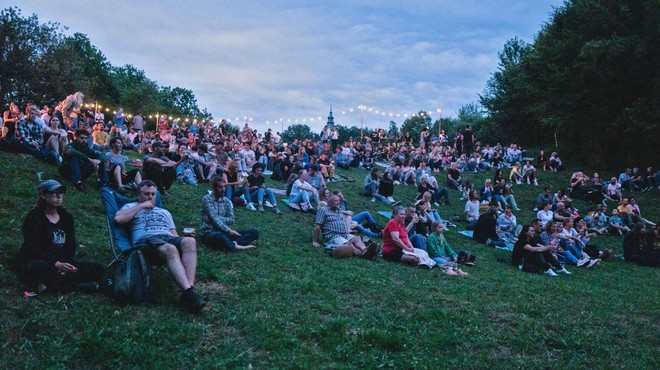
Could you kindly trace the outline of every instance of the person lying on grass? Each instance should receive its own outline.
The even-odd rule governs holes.
[[[438,265],[444,269],[444,273],[451,276],[468,276],[468,273],[458,268],[457,261],[458,256],[449,245],[442,232],[446,229],[443,223],[435,221],[432,225],[432,231],[427,240],[427,251],[431,259],[435,261]]]

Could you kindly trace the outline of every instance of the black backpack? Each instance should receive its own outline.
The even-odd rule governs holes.
[[[457,263],[462,264],[468,266],[475,266],[474,262],[476,258],[476,256],[475,256],[468,251],[466,250],[460,250],[458,254],[457,259]]]
[[[141,250],[133,250],[123,259],[117,262],[114,266],[114,295],[116,302],[123,305],[128,304],[142,304],[148,302],[151,298],[151,266]]]

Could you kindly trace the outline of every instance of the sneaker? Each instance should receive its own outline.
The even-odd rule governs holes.
[[[436,202],[435,202],[432,204],[436,207],[441,207],[439,206],[441,205]]]
[[[580,267],[590,262],[589,258],[584,258],[577,261],[577,267]]]
[[[371,260],[375,258],[378,253],[378,244],[374,242],[371,242],[364,251],[361,256],[361,258]]]
[[[395,201],[392,196],[388,196],[386,199],[391,202],[395,202]]]
[[[530,184],[530,180],[528,178],[527,180],[527,184],[529,185]]]
[[[393,183],[393,185],[400,185],[400,182],[397,180],[396,179]]]
[[[538,182],[535,178],[534,183],[534,185],[537,186],[539,186]]]
[[[376,202],[376,198],[374,197],[372,197],[371,200],[371,202]]]
[[[87,193],[86,188],[83,182],[79,182],[74,185],[75,189],[83,193]]]
[[[62,164],[63,160],[62,156],[58,154],[56,154],[56,161],[58,166],[60,166]]]
[[[310,207],[310,208],[305,211],[307,213],[309,213],[313,215],[316,215],[317,213],[316,209]]]
[[[138,188],[137,184],[134,182],[132,182],[126,185],[124,185],[127,189],[132,190],[137,190]]]
[[[181,302],[182,306],[188,310],[193,313],[200,313],[207,304],[207,302],[202,299],[192,287],[182,293],[181,298]]]
[[[273,211],[276,215],[280,215],[282,214],[281,210],[277,207],[273,207]]]
[[[588,265],[587,268],[590,268],[597,264],[602,260],[598,258],[596,259],[590,260]]]
[[[557,274],[550,268],[548,270],[543,273],[550,276],[555,276],[555,277],[559,275]]]
[[[568,275],[572,275],[571,271],[570,273],[565,267],[561,269],[556,272],[561,273]]]
[[[392,203],[392,206],[396,206],[395,207],[401,204],[401,201],[396,201]]]
[[[247,209],[251,211],[256,211],[256,209],[254,205],[252,204],[254,203],[248,203],[246,206]]]
[[[258,207],[258,211],[262,213],[264,212],[264,206],[261,204],[259,204]]]
[[[265,207],[271,208],[275,207],[268,201],[265,201],[264,204]]]

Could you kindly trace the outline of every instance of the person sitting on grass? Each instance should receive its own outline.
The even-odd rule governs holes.
[[[641,222],[634,225],[631,231],[627,233],[623,241],[624,258],[626,262],[630,262],[642,264],[644,262],[643,253],[647,248],[647,242],[645,224]]]
[[[232,202],[225,196],[226,184],[225,180],[220,176],[215,175],[212,179],[211,184],[212,193],[203,197],[201,203],[201,218],[200,233],[202,242],[211,248],[233,252],[237,250],[242,250],[256,248],[252,243],[259,238],[259,232],[255,229],[249,229],[235,230],[230,227],[235,224],[235,219]]]
[[[143,178],[151,181],[156,184],[158,190],[165,196],[169,196],[168,190],[172,185],[176,179],[176,167],[182,162],[188,160],[188,154],[184,153],[178,161],[174,161],[168,158],[166,155],[168,148],[168,144],[160,141],[154,141],[151,146],[152,148],[152,154],[145,155],[143,162]]]
[[[106,166],[107,158],[99,152],[91,149],[87,144],[87,139],[89,135],[88,131],[84,129],[80,129],[75,132],[75,140],[67,145],[63,162],[59,167],[59,173],[65,178],[73,182],[77,190],[86,194],[86,187],[82,181],[96,171],[98,174],[98,178],[101,186],[108,185],[108,174],[106,171]]]
[[[332,193],[340,198],[339,208],[342,210],[350,230],[357,230],[362,233],[371,238],[379,237],[382,230],[382,227],[378,225],[376,221],[370,213],[370,212],[366,210],[355,214],[354,212],[347,209],[347,205],[343,193],[339,190],[335,190],[331,193],[326,187],[322,192],[328,194],[322,197],[322,201],[323,205],[318,207],[327,206],[327,201]]]
[[[418,194],[416,199],[421,199],[422,195],[426,192],[431,192],[433,195],[432,203],[436,206],[440,206],[439,202],[444,198],[444,205],[450,205],[451,203],[449,200],[449,190],[445,187],[439,188],[437,181],[433,176],[423,175],[420,179],[418,186]]]
[[[73,216],[63,206],[63,199],[67,189],[55,180],[45,180],[38,185],[38,198],[36,207],[29,211],[23,223],[23,242],[15,260],[16,268],[19,276],[27,284],[28,292],[38,293],[46,289],[53,291],[67,291],[96,292],[101,288],[103,268],[100,264],[75,261],[77,245]]]
[[[380,183],[380,177],[378,168],[372,168],[369,174],[366,174],[363,186],[363,191],[366,195],[371,197],[371,202],[375,202],[377,199],[389,205],[394,203],[394,200],[391,201],[387,198],[381,195],[378,190]]]
[[[463,190],[463,183],[464,181],[457,167],[459,163],[455,162],[452,162],[448,170],[447,177],[447,187],[451,188],[452,187],[461,191]]]
[[[447,230],[442,222],[434,222],[432,225],[432,233],[428,236],[427,243],[427,251],[430,258],[434,260],[437,264],[445,269],[445,274],[452,276],[468,276],[468,273],[463,271],[457,267],[457,259],[458,255],[450,246],[443,234],[443,230]]]
[[[515,211],[520,211],[520,209],[517,205],[517,203],[510,185],[507,184],[505,179],[501,179],[499,183],[500,184],[496,184],[493,190],[492,200],[498,203],[502,210],[510,203]]]
[[[473,230],[476,225],[478,219],[480,215],[480,203],[478,199],[477,191],[473,190],[469,196],[469,200],[466,202],[464,210],[465,211],[466,221],[469,223],[466,227],[467,230]]]
[[[523,271],[537,273],[542,272],[547,275],[554,276],[558,276],[553,267],[559,272],[570,275],[571,273],[559,264],[552,254],[557,248],[557,244],[544,245],[540,245],[534,227],[530,226],[525,226],[520,237],[514,246],[512,254],[512,264],[518,267]]]
[[[183,307],[194,313],[200,313],[207,303],[198,295],[193,286],[195,281],[197,261],[196,241],[194,237],[179,237],[170,212],[155,205],[157,190],[156,184],[148,179],[138,185],[138,201],[125,204],[115,215],[115,222],[119,224],[130,224],[132,244],[137,248],[142,249],[146,257],[151,260],[160,260],[165,259],[168,269],[182,292],[180,300]]]
[[[401,262],[410,265],[416,265],[419,261],[417,256],[410,254],[404,254],[404,251],[414,254],[415,249],[408,238],[408,230],[405,224],[406,214],[406,208],[398,206],[393,210],[391,219],[383,230],[383,242],[382,255],[385,260],[393,262]]]
[[[504,212],[498,216],[497,223],[497,228],[500,238],[508,242],[513,243],[517,242],[517,237],[520,233],[523,227],[517,224],[517,220],[515,215],[513,212],[513,208],[511,205],[507,205]]]
[[[321,242],[323,242],[326,251],[334,257],[341,258],[345,258],[354,256],[360,256],[365,259],[374,259],[378,253],[378,245],[373,242],[366,246],[360,237],[351,235],[348,227],[346,223],[344,214],[339,207],[340,199],[337,195],[333,194],[328,199],[328,205],[319,209],[316,215],[315,224],[312,235],[312,245],[317,248],[321,247]]]
[[[522,183],[523,175],[521,164],[520,162],[515,162],[515,163],[510,172],[509,179],[509,181],[513,183],[514,181],[517,185]]]
[[[243,186],[243,192],[245,195],[247,202],[247,210],[256,210],[252,202],[257,201],[257,208],[259,212],[264,212],[264,204],[267,207],[272,208],[274,213],[280,216],[282,213],[278,207],[275,196],[272,190],[266,187],[265,178],[263,175],[263,166],[259,163],[254,163],[252,167],[252,173],[247,178],[246,182]],[[268,196],[268,200],[264,203],[264,196]]]
[[[525,164],[522,169],[523,175],[523,181],[524,179],[528,185],[531,181],[534,185],[538,186],[537,171],[535,167],[530,163],[532,162],[528,160]]]
[[[137,184],[143,181],[139,169],[126,170],[126,162],[128,161],[128,157],[122,154],[123,143],[122,139],[118,137],[114,137],[109,142],[111,150],[105,155],[108,160],[107,163],[107,170],[110,181],[116,184],[119,192],[123,193],[129,190],[137,190]]]
[[[310,196],[316,199],[316,204],[320,203],[318,191],[306,181],[307,177],[307,172],[302,169],[299,173],[299,177],[293,183],[291,189],[289,201],[289,206],[292,210],[312,213],[316,213],[312,207],[310,201]]]
[[[198,148],[197,152],[189,157],[196,163],[196,167],[195,171],[200,183],[210,183],[210,179],[215,176],[218,164],[213,156],[209,151],[208,144],[202,143]]]
[[[573,226],[574,226],[574,221],[570,219],[563,223],[562,222],[563,228],[559,232],[559,243],[564,252],[560,255],[564,257],[565,261],[576,265],[580,267],[588,264],[588,269],[600,261],[599,259],[591,259],[585,251],[585,243]]]
[[[612,201],[620,201],[623,197],[622,195],[621,184],[618,183],[616,177],[612,177],[610,181],[610,182],[605,189],[605,199]]]
[[[491,203],[487,212],[479,216],[473,232],[473,239],[479,243],[489,246],[500,247],[506,247],[507,245],[505,241],[500,238],[497,232],[497,206]]]
[[[618,209],[612,209],[612,216],[609,217],[608,224],[608,230],[610,234],[620,236],[625,235],[630,232],[630,228],[625,225],[621,217],[620,217]]]

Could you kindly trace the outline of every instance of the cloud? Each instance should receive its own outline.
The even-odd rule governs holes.
[[[282,118],[291,120],[322,116],[323,120],[310,125],[317,129],[321,128],[330,104],[349,122],[359,122],[359,114],[354,108],[361,104],[376,108],[387,115],[364,114],[365,123],[372,126],[385,124],[390,121],[389,113],[413,113],[422,109],[434,110],[442,107],[444,117],[455,112],[462,105],[476,101],[490,75],[497,67],[497,53],[508,39],[518,36],[529,42],[547,19],[553,7],[561,5],[563,0],[495,1],[395,1],[379,0],[366,3],[341,0],[333,2],[304,2],[266,0],[258,2],[205,1],[185,2],[170,0],[141,2],[118,0],[111,2],[22,0],[18,5],[26,14],[37,13],[42,21],[51,20],[69,26],[69,33],[78,32],[87,34],[113,65],[132,64],[161,85],[183,87],[194,91],[200,107],[207,107],[216,117],[253,117],[254,125],[263,129],[266,121]]]

